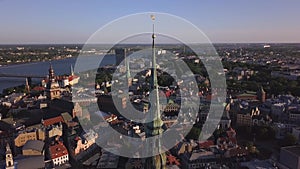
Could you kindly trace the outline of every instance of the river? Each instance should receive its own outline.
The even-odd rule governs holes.
[[[2,66],[0,68],[0,73],[7,74],[18,74],[22,75],[23,74],[36,75],[43,76],[47,77],[50,64],[50,62],[35,62],[33,63],[18,64],[14,65]],[[71,68],[71,64],[74,68],[75,62],[76,64],[77,57],[71,57],[73,58],[69,58],[60,60],[55,60],[51,61],[54,71],[56,75],[70,74]],[[85,56],[84,60],[86,65],[94,64],[96,62],[94,61],[99,61],[101,57],[103,58],[102,62],[101,62],[100,66],[115,64],[115,60],[116,60],[114,55],[108,55],[104,56],[92,56]],[[2,92],[5,88],[17,86],[24,84],[25,84],[25,78],[0,77],[0,92]],[[38,82],[42,79],[32,79],[33,83]]]

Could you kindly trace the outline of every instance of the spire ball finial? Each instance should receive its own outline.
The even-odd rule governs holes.
[[[150,16],[153,21],[155,20],[155,15],[151,14],[153,15]]]

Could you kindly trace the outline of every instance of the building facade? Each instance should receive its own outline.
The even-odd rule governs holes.
[[[28,140],[36,140],[38,139],[37,134],[37,132],[35,131],[31,131],[33,132],[27,132],[19,133],[17,137],[15,138],[14,143],[15,141],[15,146],[20,147],[24,145]]]
[[[60,142],[57,144],[49,146],[49,150],[52,162],[53,162],[54,166],[59,166],[68,162],[69,160],[68,152],[66,148],[63,144],[64,143]]]
[[[238,113],[237,116],[237,120],[236,122],[238,126],[252,126],[252,118],[251,114],[247,113],[247,114]]]

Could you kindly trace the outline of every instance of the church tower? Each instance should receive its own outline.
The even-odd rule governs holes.
[[[25,85],[25,91],[29,93],[30,91],[30,87],[29,80],[28,79],[30,78],[26,78]]]
[[[133,79],[131,77],[129,63],[129,58],[127,56],[127,49],[124,49],[124,56],[125,54],[124,58],[126,70],[126,74],[128,87],[132,86],[132,81]]]
[[[6,151],[6,167],[4,168],[9,169],[14,169],[14,163],[12,153],[9,145],[7,142]]]
[[[264,90],[262,86],[261,86],[257,92],[257,97],[263,104],[265,102],[266,98],[266,92]]]
[[[153,98],[150,98],[151,102],[150,101],[151,105],[152,108],[146,113],[149,113],[148,118],[150,118],[152,122],[147,123],[146,126],[146,137],[151,137],[162,134],[163,132],[163,122],[161,119],[160,112],[159,97],[158,88],[157,73],[156,66],[155,45],[154,41],[156,36],[154,33],[154,24],[153,24],[152,45],[152,66],[151,79],[152,77],[151,86],[152,92],[154,92]],[[155,155],[146,159],[145,168],[148,169],[165,169],[166,167],[166,157],[165,153],[162,153],[161,150],[162,146],[160,141],[158,138],[149,148],[148,146],[146,151],[160,152],[159,153],[161,154]],[[155,19],[153,15],[151,17],[153,21]]]
[[[223,113],[221,117],[221,119],[219,125],[219,129],[227,130],[231,125],[231,121],[229,113],[230,108],[230,104],[227,104]]]
[[[55,79],[54,71],[52,65],[50,65],[48,77],[49,77],[46,90],[46,95],[48,99],[52,100],[56,98],[60,98],[61,94],[61,90],[58,83]]]

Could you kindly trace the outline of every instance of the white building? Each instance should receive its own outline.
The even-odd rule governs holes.
[[[55,166],[59,166],[68,162],[69,161],[68,152],[66,148],[63,144],[64,143],[60,142],[57,144],[53,145],[49,147],[49,150],[51,158],[52,161]]]

